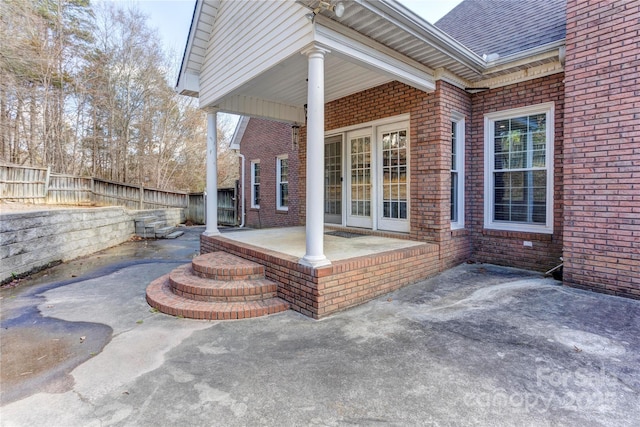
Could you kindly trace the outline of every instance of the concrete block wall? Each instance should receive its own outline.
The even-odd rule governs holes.
[[[18,275],[42,268],[53,262],[69,260],[116,245],[128,240],[134,232],[134,221],[130,213],[121,207],[108,207],[104,208],[51,210],[4,214],[0,214],[0,281],[4,282],[11,279],[13,275]]]
[[[141,210],[129,211],[133,217],[154,216],[160,221],[164,221],[167,226],[174,226],[186,223],[186,216],[185,209],[179,208],[169,208],[165,209],[159,209]]]

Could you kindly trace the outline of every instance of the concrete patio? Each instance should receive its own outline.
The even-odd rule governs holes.
[[[567,288],[536,273],[479,264],[462,265],[430,279],[401,289],[360,306],[317,321],[291,311],[264,318],[226,322],[191,321],[153,312],[143,299],[149,281],[189,261],[199,251],[199,227],[172,241],[129,242],[112,249],[55,267],[14,288],[0,290],[1,308],[2,380],[0,418],[1,426],[316,425],[532,425],[633,426],[640,417],[640,302]]]

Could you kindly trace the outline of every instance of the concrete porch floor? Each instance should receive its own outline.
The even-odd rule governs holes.
[[[356,230],[345,228],[325,227],[324,242],[325,256],[332,262],[363,256],[371,255],[393,250],[403,249],[421,245],[424,243],[399,238],[385,237],[377,235],[363,234],[366,230]],[[298,258],[302,258],[305,254],[305,227],[287,227],[285,228],[249,229],[223,232],[224,237],[246,244],[278,252]],[[351,237],[341,237],[330,233],[336,231],[345,232],[351,235]]]

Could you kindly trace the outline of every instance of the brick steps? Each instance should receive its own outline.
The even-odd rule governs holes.
[[[264,279],[236,280],[215,280],[194,275],[194,271],[191,265],[187,264],[176,269],[169,274],[169,281],[174,293],[194,300],[213,301],[241,301],[260,300],[275,297],[277,294],[277,286],[274,282]]]
[[[264,278],[264,266],[223,252],[214,252],[194,258],[191,264],[186,264],[155,280],[147,287],[146,294],[147,302],[153,307],[166,314],[188,318],[212,320],[222,320],[252,318],[285,311],[289,308],[288,303],[277,297],[277,284]]]

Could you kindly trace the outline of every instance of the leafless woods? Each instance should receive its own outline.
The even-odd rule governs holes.
[[[203,190],[205,178],[206,117],[197,107],[197,100],[177,95],[173,89],[180,54],[168,54],[163,51],[157,33],[148,26],[146,16],[134,8],[125,8],[117,3],[100,3],[97,7],[86,0],[3,0],[0,5],[0,155],[3,162],[34,166],[51,166],[53,172],[83,175],[165,189]],[[223,119],[218,129],[220,145],[220,180],[232,182],[237,172],[235,155],[227,150],[226,140],[232,131],[230,121]]]

